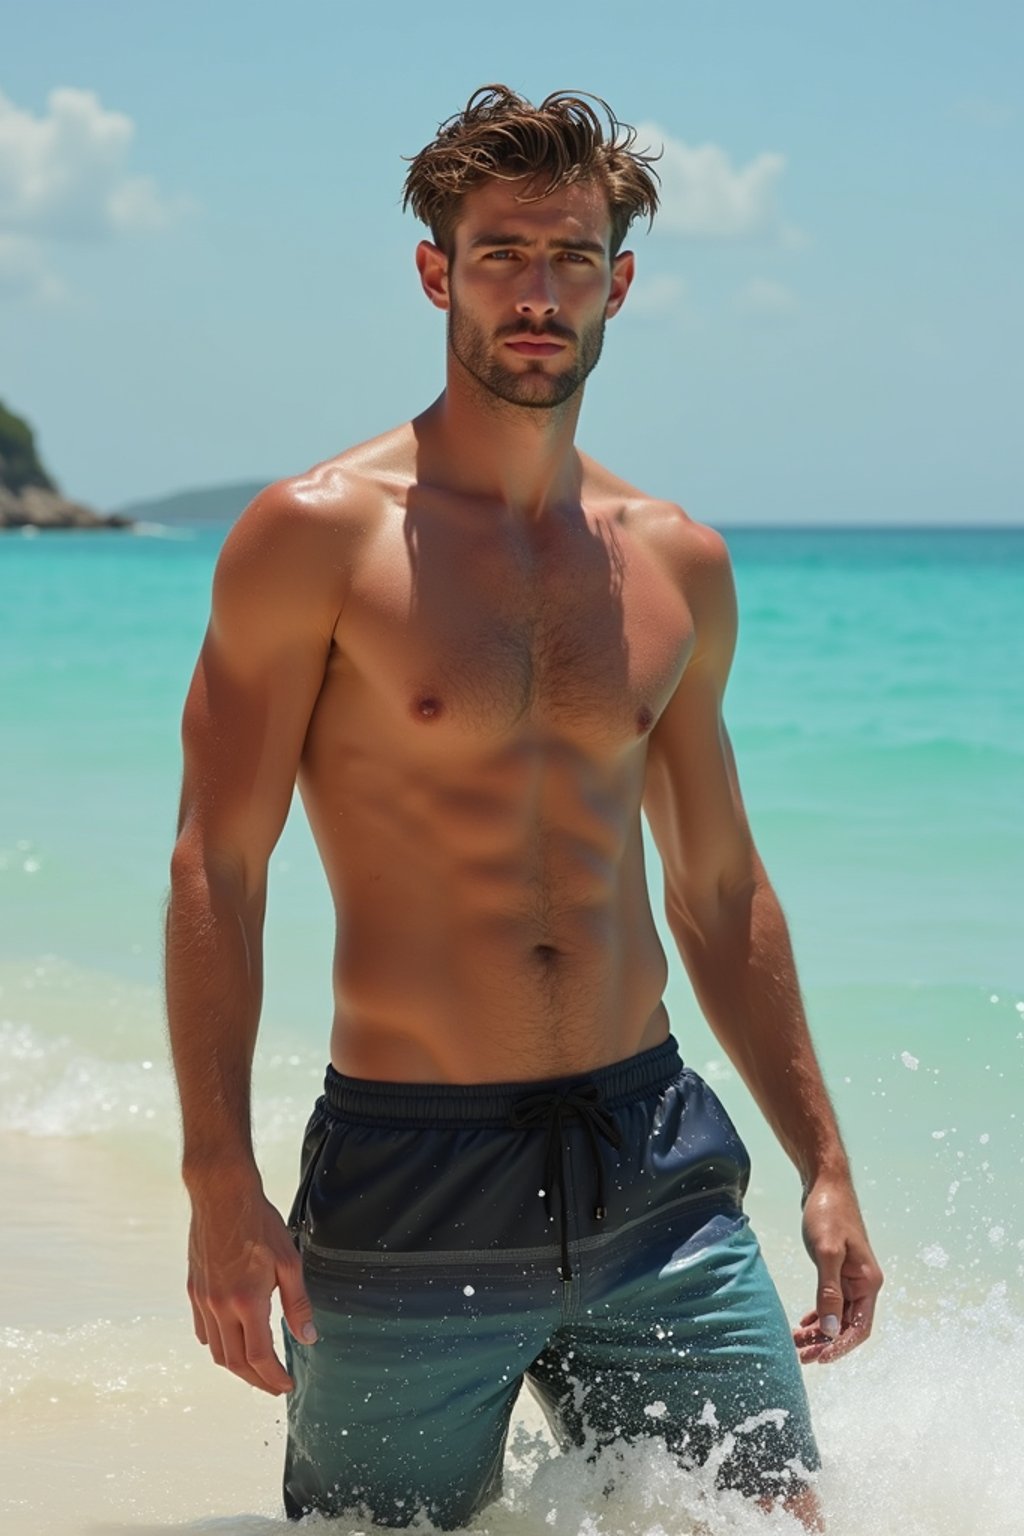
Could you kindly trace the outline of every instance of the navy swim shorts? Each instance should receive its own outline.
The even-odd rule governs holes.
[[[305,1134],[300,1183],[291,1215],[320,1339],[310,1347],[284,1336],[295,1387],[289,1398],[284,1494],[288,1516],[355,1510],[383,1525],[406,1526],[422,1509],[438,1526],[455,1528],[499,1495],[509,1417],[524,1379],[541,1404],[556,1440],[565,1449],[658,1435],[685,1463],[702,1464],[717,1449],[717,1484],[755,1496],[787,1496],[803,1487],[819,1464],[792,1334],[741,1205],[750,1170],[747,1152],[718,1099],[669,1042],[586,1076],[537,1082],[467,1086],[378,1083],[329,1073]]]

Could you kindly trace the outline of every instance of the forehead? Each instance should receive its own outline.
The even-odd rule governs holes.
[[[520,235],[539,240],[560,238],[596,240],[607,246],[610,238],[611,222],[607,193],[597,181],[590,180],[562,187],[544,197],[535,198],[533,181],[527,178],[505,181],[490,178],[463,195],[455,228],[456,243],[463,246],[483,232]]]

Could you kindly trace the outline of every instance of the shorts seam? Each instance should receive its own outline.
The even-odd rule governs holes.
[[[337,1266],[372,1267],[376,1273],[389,1268],[397,1270],[465,1265],[541,1263],[562,1256],[558,1243],[526,1248],[494,1248],[475,1250],[420,1250],[344,1249],[328,1248],[303,1235],[299,1246],[302,1254]],[[611,1245],[624,1235],[636,1232],[641,1228],[656,1229],[671,1222],[681,1210],[700,1210],[704,1205],[710,1210],[721,1211],[730,1206],[732,1214],[743,1215],[742,1209],[722,1200],[720,1196],[707,1196],[702,1192],[698,1195],[682,1196],[654,1212],[623,1222],[612,1231],[573,1239],[573,1246],[578,1252],[593,1253]]]

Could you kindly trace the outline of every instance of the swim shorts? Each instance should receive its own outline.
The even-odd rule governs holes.
[[[406,1526],[422,1509],[437,1526],[455,1528],[500,1494],[506,1435],[523,1380],[540,1402],[558,1444],[596,1449],[621,1438],[661,1437],[686,1465],[717,1456],[716,1483],[755,1496],[793,1494],[820,1465],[791,1331],[742,1207],[750,1160],[735,1129],[709,1085],[682,1063],[672,1039],[654,1049],[584,1076],[524,1083],[464,1086],[381,1083],[345,1077],[330,1069],[304,1139],[300,1184],[291,1215],[320,1339],[305,1347],[285,1332],[286,1357],[296,1385],[289,1395],[284,1494],[288,1516],[355,1510],[383,1525]]]

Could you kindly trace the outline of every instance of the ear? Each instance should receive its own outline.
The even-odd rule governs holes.
[[[635,275],[635,257],[631,251],[622,252],[613,260],[611,288],[605,311],[607,319],[618,313],[624,302]]]
[[[424,293],[435,307],[447,311],[449,307],[449,284],[448,280],[449,260],[442,250],[431,242],[423,239],[417,246],[415,260]]]

